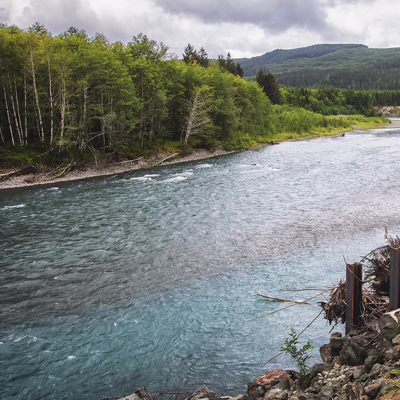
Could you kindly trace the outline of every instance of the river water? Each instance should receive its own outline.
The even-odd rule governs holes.
[[[355,262],[374,248],[384,244],[384,226],[394,235],[400,232],[400,195],[398,178],[400,167],[400,129],[376,129],[349,133],[342,137],[285,143],[212,159],[78,182],[57,183],[52,186],[0,192],[0,377],[1,399],[94,399],[128,394],[144,385],[150,393],[192,391],[203,384],[226,396],[245,392],[247,382],[271,369],[294,366],[289,356],[280,356],[262,368],[266,361],[277,354],[291,327],[299,332],[321,312],[315,303],[327,297],[316,298],[312,306],[298,305],[256,320],[250,320],[288,305],[258,297],[257,293],[298,300],[310,297],[335,284],[345,274],[344,261]],[[304,333],[300,342],[313,340],[315,361],[319,362],[318,347],[328,341],[330,327],[320,316]],[[306,291],[282,291],[294,289],[310,289]]]

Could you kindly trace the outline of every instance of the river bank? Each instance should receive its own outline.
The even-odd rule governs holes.
[[[32,186],[47,185],[59,182],[74,181],[98,177],[115,175],[132,171],[145,169],[168,164],[182,163],[201,160],[233,153],[238,151],[227,151],[220,148],[213,151],[209,151],[205,149],[197,149],[189,154],[172,156],[171,154],[162,154],[154,155],[148,158],[142,158],[135,161],[128,161],[120,163],[102,165],[88,164],[83,167],[73,169],[59,177],[53,177],[48,173],[29,173],[8,178],[0,181],[0,189],[11,189]]]
[[[3,175],[0,175],[0,190],[43,185],[50,185],[59,182],[74,181],[104,176],[115,175],[132,171],[150,168],[157,166],[197,161],[238,152],[240,151],[227,151],[222,148],[218,148],[213,151],[202,149],[194,149],[191,153],[183,155],[179,154],[174,155],[168,154],[155,154],[147,158],[141,158],[136,160],[104,165],[88,164],[82,167],[73,169],[58,176],[47,172],[34,172],[30,171],[24,174],[17,174],[6,177],[11,171],[3,171]],[[385,125],[381,128],[400,128],[400,120],[392,120],[391,124]]]
[[[376,399],[389,400],[398,400],[400,396],[400,388],[398,382],[400,363],[400,328],[398,322],[389,316],[385,315],[380,318],[378,331],[371,330],[366,328],[354,329],[344,338],[340,332],[333,332],[328,343],[319,348],[322,362],[312,366],[307,377],[300,375],[298,371],[278,369],[256,377],[253,382],[247,383],[247,393],[234,396],[223,396],[203,386],[191,393],[168,393],[176,399],[193,400],[203,399],[208,400],[345,400],[372,400]],[[132,394],[124,397],[118,397],[119,400],[154,400],[153,396],[143,387]]]

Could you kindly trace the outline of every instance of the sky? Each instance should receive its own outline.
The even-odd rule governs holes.
[[[168,46],[172,54],[181,57],[185,47],[189,43],[197,49],[204,47],[210,58],[215,58],[220,54],[225,56],[229,52],[233,58],[252,57],[277,49],[290,49],[324,43],[353,43],[364,44],[372,48],[400,47],[400,26],[398,19],[400,4],[397,0],[0,0],[0,22],[25,29],[37,22],[44,25],[53,35],[60,34],[72,26],[86,31],[89,37],[101,32],[112,42],[119,41],[126,43],[140,33]]]

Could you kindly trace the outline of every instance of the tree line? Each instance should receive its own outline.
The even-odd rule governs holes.
[[[228,73],[231,58],[226,59],[226,65],[209,61],[204,49],[189,56],[190,60],[180,61],[168,53],[168,47],[141,34],[135,36],[125,45],[119,42],[112,43],[101,33],[89,38],[83,30],[72,28],[54,37],[42,25],[36,24],[25,31],[13,26],[0,25],[0,106],[0,142],[23,146],[38,142],[45,147],[76,147],[81,150],[95,151],[98,147],[113,152],[123,151],[140,152],[155,146],[163,140],[199,141],[188,130],[187,121],[193,113],[193,95],[203,98],[198,113],[207,113],[210,122],[201,129],[201,141],[205,144],[215,141],[225,141],[239,132],[260,130],[267,131],[270,104],[257,84],[245,81],[236,74]]]
[[[185,48],[182,61],[170,54],[167,46],[138,33],[129,43],[111,42],[101,33],[89,38],[85,31],[73,27],[54,37],[43,25],[35,24],[24,31],[14,26],[0,25],[0,142],[3,149],[37,148],[40,153],[48,153],[59,159],[63,153],[71,157],[96,157],[100,154],[116,157],[120,155],[130,158],[170,146],[192,147],[199,146],[210,148],[221,145],[228,149],[243,148],[270,141],[283,132],[303,133],[318,128],[325,129],[352,125],[352,121],[318,116],[287,101],[285,106],[274,106],[258,83],[244,80],[237,65],[229,55],[211,61],[202,47],[198,53],[190,44]]]
[[[295,87],[280,87],[277,77],[269,72],[265,74],[261,68],[258,72],[255,80],[262,88],[273,104],[288,104],[293,106],[303,108],[324,115],[352,115],[361,114],[367,117],[371,117],[379,115],[379,110],[375,107],[390,106],[400,106],[400,91],[380,90],[365,90],[359,91],[347,89],[341,89],[329,87],[319,88]]]

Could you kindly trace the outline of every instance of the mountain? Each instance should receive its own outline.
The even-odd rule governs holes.
[[[278,49],[260,56],[246,59],[235,59],[235,62],[239,62],[244,70],[244,76],[250,79],[254,78],[259,69],[275,74],[281,85],[290,86],[317,87],[333,87],[357,89],[394,90],[400,90],[400,48],[373,49],[361,44],[320,44],[302,48],[287,50]]]

